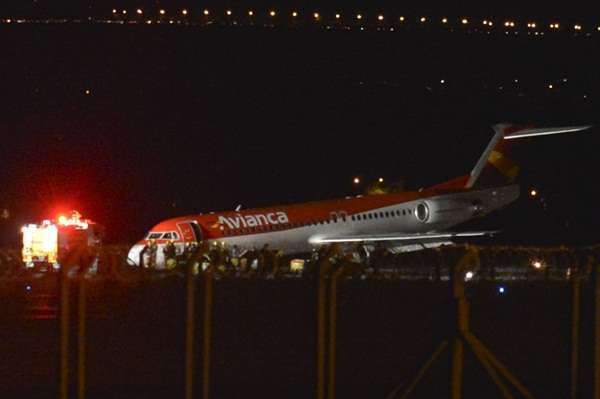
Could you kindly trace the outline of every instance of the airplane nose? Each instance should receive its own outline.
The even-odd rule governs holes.
[[[140,266],[140,254],[144,247],[145,246],[141,244],[137,244],[133,246],[132,246],[128,253],[128,256],[127,263],[132,266]]]

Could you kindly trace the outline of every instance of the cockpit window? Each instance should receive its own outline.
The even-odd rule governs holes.
[[[177,232],[171,232],[172,236],[172,239],[177,240],[179,239],[179,236]]]
[[[168,232],[166,233],[164,233],[164,236],[163,234],[162,239],[172,239],[172,233]]]

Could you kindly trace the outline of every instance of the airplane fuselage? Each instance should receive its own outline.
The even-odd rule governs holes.
[[[432,190],[352,197],[293,205],[186,216],[167,220],[154,226],[144,239],[134,246],[129,253],[130,262],[138,265],[140,251],[151,243],[157,246],[156,265],[164,264],[163,247],[170,241],[174,243],[178,251],[182,251],[186,243],[202,241],[218,242],[230,247],[236,246],[241,251],[258,249],[267,244],[272,248],[288,253],[307,253],[327,239],[362,237],[374,235],[397,234],[411,235],[441,231],[502,207],[516,199],[519,193],[518,186],[512,185],[481,190]]]

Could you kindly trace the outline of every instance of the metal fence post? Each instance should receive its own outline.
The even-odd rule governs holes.
[[[185,399],[193,399],[194,360],[195,310],[195,291],[194,262],[190,261],[187,265],[186,276],[186,335],[185,358]]]
[[[595,260],[593,267],[595,285],[594,290],[594,300],[595,304],[594,313],[594,399],[600,399],[600,273],[599,266]]]
[[[325,399],[325,378],[326,336],[325,338],[326,330],[326,308],[325,310],[326,302],[326,276],[318,270],[317,282],[318,286],[317,311],[317,399]]]
[[[214,264],[208,267],[205,273],[205,298],[204,315],[203,358],[203,399],[210,399],[211,358],[212,320],[213,287],[213,270]]]
[[[79,281],[78,313],[78,360],[77,364],[78,376],[78,399],[85,399],[86,373],[86,327],[86,288],[85,275],[81,273]]]
[[[329,371],[328,394],[328,399],[334,399],[336,394],[336,376],[337,326],[337,309],[338,281],[344,274],[345,270],[345,266],[342,266],[336,270],[332,277],[329,307]]]
[[[60,265],[59,277],[60,281],[60,312],[59,316],[60,320],[59,325],[60,334],[59,351],[59,369],[60,374],[59,379],[59,399],[68,399],[69,377],[69,316],[70,312],[69,303],[70,299],[69,297],[68,262]]]
[[[571,399],[576,399],[577,397],[579,362],[579,343],[580,321],[580,313],[581,271],[580,267],[576,267],[575,271],[572,275],[572,313],[571,336],[572,340],[571,349],[571,386],[570,395]]]

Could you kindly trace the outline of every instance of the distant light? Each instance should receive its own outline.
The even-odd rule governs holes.
[[[530,264],[536,269],[541,269],[543,265],[541,261],[535,260],[537,261],[534,261]]]
[[[426,18],[425,17],[421,17],[420,20],[420,22],[424,23],[425,21],[426,23]]]
[[[116,9],[112,9],[112,13],[115,14],[117,13],[117,10]]]
[[[445,80],[443,79],[441,79],[440,82],[441,84],[445,84]]]
[[[299,14],[295,11],[292,12],[292,17],[297,17],[298,15]]]
[[[400,16],[399,18],[400,22],[404,22],[405,18],[404,16]]]
[[[486,21],[485,19],[483,22],[483,25],[487,25],[488,23],[487,19]]]
[[[361,20],[362,19],[362,15],[361,14],[357,14],[356,19]]]
[[[553,89],[553,85],[551,84],[549,84],[548,87],[549,89]]]
[[[506,292],[506,288],[503,286],[499,286],[498,289],[498,293],[501,294],[505,294]]]
[[[163,9],[162,9],[159,11],[160,15],[165,15],[166,13],[167,12]]]
[[[537,196],[538,192],[537,194],[537,190],[533,189],[531,189],[530,192],[530,196],[533,197]]]
[[[465,277],[465,281],[471,280],[473,278],[474,274],[472,271],[468,271],[467,273],[466,271]]]
[[[488,23],[488,26],[492,26],[493,24],[492,20],[491,22],[490,20]]]
[[[203,12],[204,15],[207,16],[211,13],[209,11],[208,9],[204,9]]]
[[[276,12],[273,10],[272,9],[269,13],[269,14],[271,17],[275,17],[276,16]]]
[[[232,11],[231,10],[227,10],[226,13],[226,15],[231,16],[232,15]]]
[[[255,13],[251,10],[249,10],[248,13],[249,16],[253,16],[254,14]]]
[[[340,17],[341,17],[339,13],[336,13],[335,16],[336,19],[340,19]]]
[[[464,17],[461,21],[462,24],[468,24],[468,20],[465,18]]]
[[[184,9],[180,12],[184,15],[187,15],[188,13],[187,9]]]
[[[359,184],[360,182],[360,181],[359,177],[355,177],[353,180],[354,184]]]
[[[384,16],[380,14],[380,16],[379,14],[377,18],[379,21],[383,21],[384,20]]]
[[[91,93],[92,92],[88,89],[86,89],[85,92],[86,95],[90,95]]]
[[[384,182],[384,178],[382,177],[381,176],[378,180],[379,183],[383,183]]]
[[[442,21],[443,24],[446,24],[448,22],[447,18],[443,18]]]
[[[316,11],[313,15],[314,19],[319,19],[320,17],[319,13],[317,12]]]
[[[582,26],[580,25],[576,25],[578,24],[574,25],[574,29],[577,30],[581,30],[582,28]]]
[[[32,288],[33,287],[29,284],[28,283],[25,287],[25,289],[27,292],[31,292]]]
[[[122,14],[124,15],[127,14],[127,10],[123,9],[125,10],[122,10]]]
[[[138,8],[136,11],[137,14],[139,15],[143,14],[143,11],[142,10]]]
[[[504,25],[505,27],[509,27],[510,26],[510,22],[509,21],[505,21]]]
[[[510,22],[510,26],[513,27],[515,26],[515,23],[514,22]]]
[[[600,26],[598,26],[597,29],[597,31],[600,31]]]

